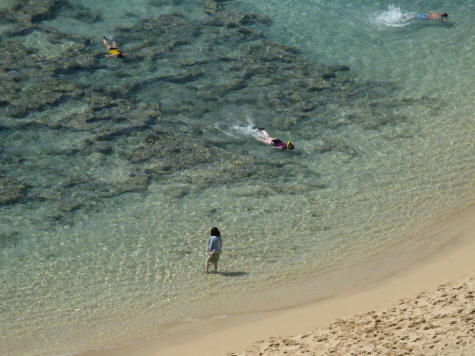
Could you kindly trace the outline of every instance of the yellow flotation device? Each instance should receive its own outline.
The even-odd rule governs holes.
[[[108,50],[111,55],[119,56],[121,53],[118,48],[109,48]]]

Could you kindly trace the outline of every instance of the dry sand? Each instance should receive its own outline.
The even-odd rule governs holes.
[[[370,311],[350,318],[337,320],[325,328],[315,330],[291,337],[274,337],[256,343],[245,351],[236,353],[227,353],[230,356],[279,355],[468,355],[475,355],[475,278],[463,278],[449,284],[439,286],[435,291],[423,292],[412,298],[403,298],[393,306],[381,312]]]
[[[475,204],[431,226],[425,231],[435,239],[447,241],[434,252],[415,263],[381,280],[363,285],[358,288],[328,299],[301,306],[268,312],[246,314],[208,321],[195,322],[171,328],[154,340],[145,344],[123,346],[113,350],[90,352],[83,356],[109,355],[118,356],[129,355],[192,356],[237,355],[401,355],[475,355]]]

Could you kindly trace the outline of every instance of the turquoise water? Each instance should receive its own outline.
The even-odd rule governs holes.
[[[156,337],[163,329],[179,323],[306,302],[327,296],[362,280],[379,278],[444,242],[407,237],[442,216],[473,202],[475,160],[473,118],[474,107],[473,20],[475,6],[469,2],[367,2],[359,6],[339,1],[238,1],[230,2],[162,0],[110,1],[105,4],[85,0],[58,7],[53,1],[0,1],[1,65],[0,128],[0,348],[6,355],[45,355],[70,354]],[[219,226],[225,244],[218,274],[203,274],[207,239],[211,226]],[[265,127],[272,135],[296,143],[294,152],[280,152],[258,142],[253,125]],[[123,60],[105,59],[101,36],[114,37],[127,56]],[[432,10],[449,12],[449,23],[411,21],[412,14]],[[356,266],[387,255],[386,264],[357,274]],[[414,254],[397,254],[394,247],[403,245]]]

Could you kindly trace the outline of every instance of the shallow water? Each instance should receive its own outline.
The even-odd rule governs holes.
[[[217,10],[213,1],[113,1],[106,6],[85,0],[58,8],[45,0],[36,8],[20,1],[16,11],[9,11],[14,1],[0,2],[6,19],[0,26],[3,47],[0,113],[0,174],[2,194],[0,222],[0,347],[11,355],[68,354],[151,337],[170,325],[195,319],[282,306],[280,296],[291,296],[289,304],[325,297],[359,280],[354,276],[329,273],[341,265],[354,265],[391,252],[397,244],[424,248],[424,241],[408,241],[406,237],[434,220],[473,201],[474,170],[473,119],[473,4],[454,2],[440,10],[436,2],[367,3],[358,6],[339,1],[241,1],[221,3]],[[202,273],[210,227],[219,226],[225,243],[218,275]],[[258,142],[253,125],[262,126],[284,141],[293,140],[297,148],[291,152],[280,152]],[[409,15],[433,9],[449,12],[449,24],[410,22]],[[103,58],[102,35],[115,38],[127,56],[122,61]],[[304,287],[300,297],[288,283],[318,277],[321,283]],[[410,259],[403,256],[364,278],[376,278]],[[430,241],[427,252],[441,243]],[[276,302],[265,302],[270,294]]]

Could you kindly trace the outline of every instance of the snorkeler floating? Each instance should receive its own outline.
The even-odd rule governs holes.
[[[285,149],[290,150],[294,149],[294,145],[290,140],[286,143],[284,142],[279,139],[271,137],[269,133],[263,128],[253,127],[253,129],[259,130],[261,135],[261,137],[256,137],[256,139],[269,145],[273,146],[273,148],[281,149],[283,150]]]
[[[122,58],[124,57],[124,53],[119,50],[118,48],[115,40],[112,40],[112,44],[110,44],[108,40],[104,35],[103,40],[103,42],[107,49],[109,53],[110,54],[105,55],[105,57],[112,58]]]
[[[442,22],[446,22],[448,18],[448,14],[444,12],[444,13],[441,14],[437,12],[430,12],[428,13],[416,14],[414,17],[415,20],[441,20]]]

